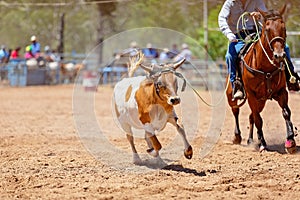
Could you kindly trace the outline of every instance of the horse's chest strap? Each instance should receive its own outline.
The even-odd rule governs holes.
[[[255,76],[259,77],[259,76],[266,81],[267,91],[267,99],[272,99],[273,90],[272,87],[272,79],[275,75],[279,74],[284,70],[283,67],[282,63],[281,63],[279,68],[278,68],[272,72],[265,72],[251,68],[245,61],[243,57],[242,58],[243,66],[245,66],[247,70],[248,71]],[[277,86],[280,82],[280,78],[279,78]]]

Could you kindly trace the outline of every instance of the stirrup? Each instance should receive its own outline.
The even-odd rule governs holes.
[[[241,82],[239,78],[237,78],[233,83],[234,89],[233,87],[232,96],[232,101],[236,100],[237,99],[244,99],[245,95],[244,95],[245,93],[242,82]]]
[[[243,99],[244,98],[244,94],[243,93],[241,90],[237,90],[233,96],[233,100],[238,99]]]

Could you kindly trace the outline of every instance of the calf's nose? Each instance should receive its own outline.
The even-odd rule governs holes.
[[[168,104],[172,105],[176,105],[180,103],[181,99],[180,101],[180,97],[176,96],[174,97],[170,97],[168,100]]]

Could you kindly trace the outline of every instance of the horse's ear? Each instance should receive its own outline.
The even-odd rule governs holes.
[[[262,10],[258,8],[256,10],[261,14],[264,19],[267,14],[267,12],[265,12]]]
[[[280,9],[279,14],[280,12],[280,16],[284,16],[283,15],[286,10],[286,6],[287,8],[286,4]]]

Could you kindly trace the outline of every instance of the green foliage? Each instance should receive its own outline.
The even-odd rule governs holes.
[[[210,10],[208,18],[208,54],[213,60],[222,59],[224,58],[227,49],[228,43],[226,37],[219,31],[218,24],[218,15],[221,8],[221,6],[217,6],[217,7],[211,10]],[[197,40],[201,46],[205,47],[204,36],[204,29],[201,27],[197,29],[197,31],[198,35]]]
[[[195,39],[200,45],[204,47],[204,43],[203,36],[204,32],[203,25],[203,1],[195,0],[184,1],[182,0],[142,0],[122,1],[99,4],[95,4],[95,0],[82,0],[78,1],[68,0],[5,0],[0,3],[1,20],[0,21],[0,44],[4,44],[12,49],[20,45],[23,50],[30,41],[30,36],[35,34],[43,47],[49,44],[53,49],[57,49],[60,18],[61,14],[65,13],[65,32],[64,42],[65,52],[71,52],[73,49],[79,53],[83,53],[87,52],[97,45],[100,33],[104,39],[114,34],[134,28],[149,27],[159,27],[171,29],[177,31]],[[209,11],[208,28],[208,52],[212,59],[224,58],[227,47],[227,40],[218,29],[217,17],[224,0],[208,0]],[[297,0],[290,0],[290,5],[286,14],[287,31],[300,31],[300,17],[299,13],[300,5]],[[299,36],[288,36],[288,44],[290,45],[292,56],[300,56],[299,40]],[[266,0],[268,7],[278,9],[285,3],[283,2]],[[195,55],[203,55],[203,50],[191,47]],[[41,6],[40,3],[51,3],[47,6]],[[54,3],[62,3],[62,5],[50,5]],[[181,44],[174,38],[174,43]],[[83,4],[86,2],[91,2],[88,4]]]

